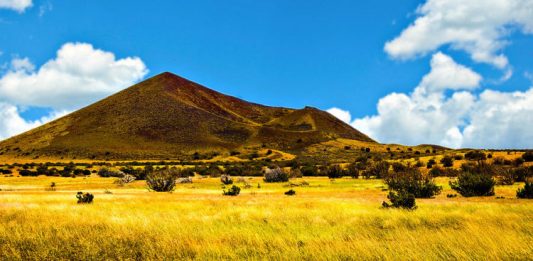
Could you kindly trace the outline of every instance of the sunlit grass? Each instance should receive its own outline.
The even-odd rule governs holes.
[[[416,211],[388,210],[379,208],[386,195],[380,180],[355,180],[347,178],[331,181],[326,178],[304,178],[311,186],[293,188],[298,194],[292,198],[282,194],[289,189],[286,184],[264,184],[260,178],[246,179],[253,188],[243,190],[238,197],[223,197],[219,179],[195,179],[193,184],[180,184],[174,193],[148,192],[141,180],[120,188],[113,184],[113,179],[96,178],[0,177],[0,254],[6,259],[210,259],[388,259],[432,260],[437,259],[467,259],[482,260],[505,259],[529,259],[533,250],[533,201],[514,199],[515,190],[522,184],[496,187],[496,194],[505,198],[446,198],[446,194],[451,193],[444,178],[438,179],[438,183],[445,186],[443,193],[434,199],[417,200],[419,207]],[[75,194],[79,190],[95,193],[95,202],[91,205],[77,205]],[[57,191],[44,191],[51,181],[57,183]],[[299,184],[302,180],[297,179],[291,183]],[[106,188],[113,194],[104,194]]]

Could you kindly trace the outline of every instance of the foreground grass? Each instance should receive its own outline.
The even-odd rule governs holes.
[[[385,196],[381,181],[342,179],[332,182],[323,178],[306,178],[311,186],[294,188],[298,194],[293,197],[284,196],[285,184],[265,184],[259,179],[248,180],[253,187],[242,191],[239,197],[221,197],[221,186],[217,179],[196,179],[194,184],[179,185],[175,193],[162,193],[148,192],[141,181],[122,187],[112,185],[113,179],[95,178],[79,178],[17,177],[0,179],[0,234],[0,252],[3,259],[98,259],[308,259],[312,260],[321,259],[420,259],[424,260],[445,259],[469,259],[478,260],[497,259],[530,260],[533,251],[533,201],[513,199],[517,186],[497,187],[496,194],[506,199],[486,198],[446,198],[446,193],[452,193],[446,185],[447,179],[438,180],[446,189],[435,199],[417,200],[419,207],[416,211],[386,210],[379,207]],[[91,205],[76,205],[75,192],[79,190],[95,193],[95,202]],[[44,191],[45,186],[53,181],[57,183],[57,191]],[[105,189],[111,190],[114,194],[104,194]]]

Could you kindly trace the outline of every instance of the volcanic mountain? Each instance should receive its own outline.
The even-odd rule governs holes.
[[[170,73],[162,73],[93,104],[54,121],[0,143],[0,153],[31,157],[73,157],[95,159],[103,158],[120,159],[151,159],[178,158],[197,152],[213,152],[222,153],[256,146],[286,151],[296,151],[310,145],[339,138],[373,142],[370,138],[326,112],[310,107],[298,110],[286,108],[264,106],[222,94]]]

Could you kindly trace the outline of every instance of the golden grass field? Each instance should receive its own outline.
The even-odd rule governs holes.
[[[298,195],[291,197],[282,194],[289,189],[287,183],[266,184],[259,178],[247,179],[253,188],[241,190],[241,195],[234,197],[223,196],[220,181],[214,178],[195,178],[193,184],[179,184],[173,193],[148,192],[142,180],[122,187],[115,185],[112,178],[0,177],[0,260],[51,260],[62,259],[75,260],[206,259],[339,260],[381,259],[394,260],[425,260],[448,259],[471,260],[531,260],[533,249],[533,200],[516,200],[515,193],[521,182],[511,186],[496,186],[496,196],[506,197],[500,200],[495,197],[471,198],[447,198],[446,194],[453,193],[447,184],[448,178],[438,178],[437,182],[444,187],[444,191],[434,199],[417,199],[418,210],[413,211],[382,209],[380,204],[386,197],[383,181],[345,178],[331,181],[326,178],[304,178],[311,186],[294,187]],[[75,195],[77,191],[91,192],[95,194],[95,202],[89,205],[77,205]],[[57,184],[57,191],[44,190],[52,181]],[[298,184],[303,179],[295,179],[290,182]],[[105,190],[113,192],[106,195]]]

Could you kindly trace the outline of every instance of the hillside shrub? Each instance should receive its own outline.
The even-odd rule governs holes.
[[[515,166],[517,167],[522,165],[525,161],[524,159],[520,157],[521,158],[516,158],[512,160],[511,165]]]
[[[317,170],[316,166],[311,166],[307,165],[302,167],[301,170],[303,176],[318,176],[318,168]]]
[[[376,162],[367,167],[367,169],[363,172],[363,176],[368,179],[369,178],[373,177],[377,179],[385,178],[388,173],[390,166],[389,162],[383,161],[379,161],[381,162]]]
[[[401,172],[406,171],[408,167],[405,165],[401,163],[397,162],[393,162],[392,164],[392,168],[393,172]]]
[[[78,198],[77,203],[80,204],[89,204],[93,202],[94,196],[93,194],[89,193],[78,192],[76,196],[77,200]]]
[[[227,168],[226,167],[225,174],[232,176],[242,176],[243,174],[242,168],[241,168],[237,166],[231,166]]]
[[[211,165],[207,168],[206,173],[206,174],[213,178],[216,177],[220,177],[222,175],[223,171],[217,166],[215,165]]]
[[[8,169],[0,169],[0,173],[1,173],[5,175],[13,174],[12,173],[12,171]]]
[[[286,182],[289,180],[289,176],[285,171],[278,167],[274,167],[276,168],[269,168],[265,171],[264,180],[266,182]]]
[[[496,175],[497,184],[502,185],[512,185],[515,183],[515,179],[514,174],[515,173],[512,169],[508,168],[499,168],[497,176]]]
[[[529,162],[533,161],[533,151],[529,151],[525,152],[522,156],[522,158],[525,162]]]
[[[149,189],[150,190],[158,192],[169,192],[174,190],[176,184],[176,180],[178,177],[177,172],[170,169],[164,169],[166,170],[161,170],[150,173],[146,178],[146,183]]]
[[[417,208],[416,205],[416,201],[415,196],[404,191],[397,192],[393,191],[390,191],[387,197],[389,199],[390,203],[383,201],[382,206],[386,208],[400,208],[409,210],[413,210]]]
[[[294,168],[290,170],[290,172],[289,176],[291,179],[294,178],[302,178],[303,176],[301,170],[298,168]]]
[[[348,165],[346,172],[347,175],[355,179],[358,179],[360,174],[359,169],[357,167],[357,163],[352,163]]]
[[[223,195],[228,196],[235,196],[239,195],[241,190],[240,187],[233,185],[231,188],[226,191],[227,190],[223,190]]]
[[[22,176],[38,176],[38,175],[36,171],[32,171],[27,169],[21,169],[23,170],[19,170],[19,175]]]
[[[445,174],[446,170],[443,168],[437,166],[433,166],[428,173],[433,177],[438,177],[445,176]]]
[[[513,175],[515,179],[516,182],[525,182],[528,178],[533,177],[533,166],[528,166],[530,167],[522,167],[514,168],[513,170],[514,174]]]
[[[441,165],[442,163],[444,167],[452,167],[453,165],[454,159],[450,156],[444,156],[440,161]]]
[[[526,181],[524,187],[517,190],[517,197],[520,198],[529,199],[533,199],[533,182],[530,182]]]
[[[486,155],[484,152],[475,150],[476,151],[470,151],[466,153],[465,154],[465,159],[475,161],[485,160],[486,159]]]
[[[389,189],[401,192],[405,192],[411,194],[417,198],[430,198],[438,194],[442,191],[442,187],[436,185],[432,177],[428,175],[423,175],[418,168],[408,168],[399,172],[392,172],[385,178],[384,182],[388,185]]]
[[[430,169],[436,164],[436,161],[434,159],[430,159],[430,161],[429,159],[426,165],[427,168]]]
[[[117,171],[110,169],[106,167],[103,167],[98,171],[98,175],[101,177],[115,177],[122,178],[125,174],[121,171]]]
[[[327,176],[331,179],[342,178],[344,175],[345,174],[343,169],[338,165],[334,165],[327,168]]]
[[[494,195],[494,188],[495,182],[492,176],[484,173],[478,172],[462,172],[458,177],[457,181],[450,181],[451,188],[455,190],[460,194],[465,197],[480,196],[490,196]]]

